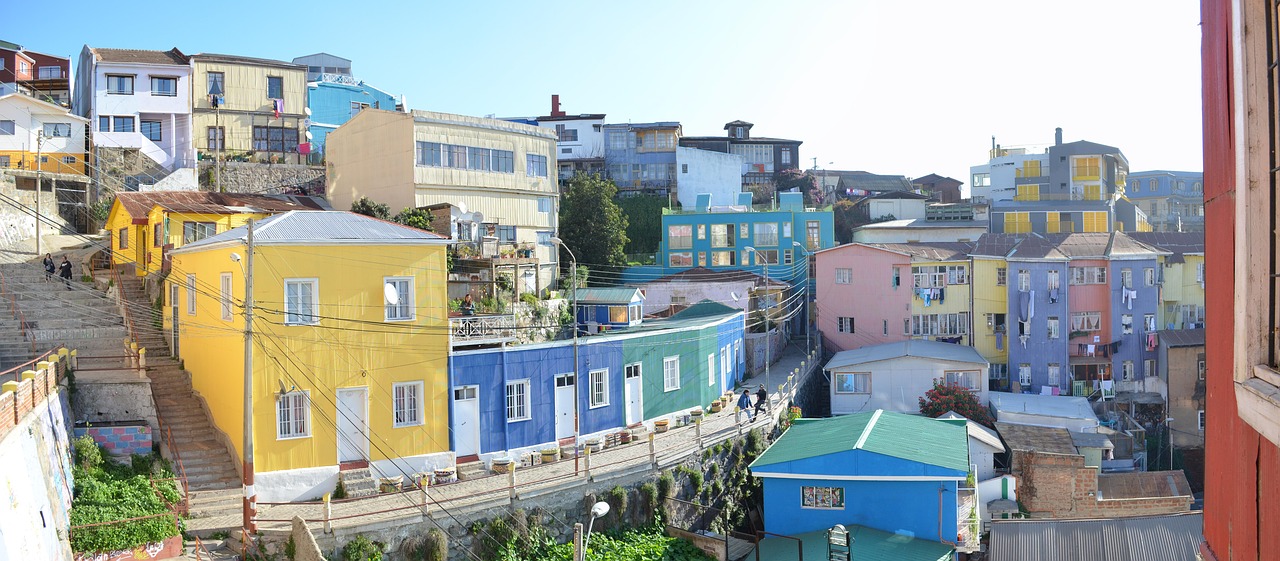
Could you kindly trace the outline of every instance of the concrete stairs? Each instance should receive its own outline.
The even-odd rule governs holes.
[[[62,344],[77,350],[81,356],[121,354],[126,333],[117,305],[112,299],[77,279],[72,280],[69,291],[59,278],[47,283],[43,272],[36,264],[16,264],[0,264],[6,294],[0,298],[0,367],[9,368],[30,360],[33,356]],[[25,325],[15,317],[11,302],[25,321]]]
[[[483,461],[476,460],[471,462],[461,463],[456,465],[456,473],[459,481],[474,480],[490,475],[489,471],[486,467]]]
[[[347,498],[354,498],[371,496],[379,493],[378,480],[374,478],[370,469],[364,468],[345,470],[339,472],[339,478],[343,485]]]

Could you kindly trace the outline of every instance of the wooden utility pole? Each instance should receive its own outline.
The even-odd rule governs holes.
[[[36,182],[35,205],[35,252],[38,257],[41,250],[41,237],[40,230],[41,212],[40,205],[42,185],[42,148],[44,140],[44,131],[40,130],[37,135]]]

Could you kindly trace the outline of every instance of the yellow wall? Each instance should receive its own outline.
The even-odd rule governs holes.
[[[336,465],[337,461],[336,388],[368,387],[368,425],[377,445],[368,447],[371,460],[449,451],[447,367],[448,344],[444,245],[346,246],[260,246],[255,256],[255,304],[268,311],[257,311],[254,359],[254,436],[256,469],[261,472]],[[185,284],[187,272],[197,275],[197,314],[187,315],[187,287],[180,287],[179,315],[181,355],[197,389],[206,399],[219,428],[229,435],[240,453],[243,346],[241,311],[237,306],[232,320],[222,320],[218,296],[221,273],[232,273],[233,299],[243,298],[242,269],[228,258],[231,251],[246,255],[243,245],[175,255],[169,283]],[[282,382],[286,388],[310,391],[310,437],[278,441],[276,433],[276,395]],[[321,319],[319,325],[284,326],[284,278],[318,278],[318,315],[352,320]],[[384,322],[383,278],[387,276],[414,276],[416,320],[410,322]],[[424,381],[424,425],[393,429],[392,383],[405,381]],[[165,329],[171,329],[171,310],[166,289]]]
[[[411,115],[390,111],[370,109],[361,111],[349,121],[326,136],[325,145],[327,197],[335,210],[349,210],[354,201],[364,197],[389,205],[392,213],[415,206],[414,176],[415,148],[413,142],[413,119]]]
[[[1006,333],[1003,350],[997,350],[995,333],[986,324],[986,313],[1008,313],[1007,298],[1008,294],[1006,285],[997,285],[998,268],[1008,268],[1006,260],[995,258],[978,258],[973,259],[974,307],[973,327],[974,331],[973,343],[977,351],[992,364],[1007,364],[1009,341]],[[1006,326],[1010,325],[1006,318]]]
[[[1171,304],[1177,306],[1186,305],[1205,306],[1205,291],[1197,279],[1197,269],[1204,261],[1203,255],[1184,255],[1185,262],[1166,265],[1162,269],[1164,282],[1161,288],[1161,305],[1158,311],[1158,322],[1161,329],[1166,329],[1169,323],[1178,323],[1180,319],[1180,313],[1177,309],[1171,314],[1166,310],[1166,306]]]
[[[225,151],[240,152],[252,149],[252,129],[253,125],[280,127],[283,123],[286,127],[299,130],[299,143],[306,142],[301,124],[307,99],[305,68],[285,68],[270,66],[208,62],[197,58],[193,60],[194,64],[192,75],[193,131],[192,138],[198,151],[207,151],[207,128],[217,124],[225,129]],[[224,76],[225,104],[220,108],[219,115],[215,116],[208,98],[208,72],[222,72]],[[281,119],[274,118],[273,104],[267,96],[267,76],[283,78],[284,112]]]
[[[45,151],[40,153],[46,159],[39,167],[40,171],[80,175],[84,175],[86,154],[82,152],[51,152]],[[37,170],[36,157],[36,152],[22,151],[10,151],[0,150],[0,157],[8,156],[10,161],[9,168],[14,169],[20,168],[33,171]],[[63,157],[74,158],[72,163],[63,163]]]
[[[132,219],[121,203],[116,200],[109,214],[105,228],[111,232],[112,248],[112,261],[114,265],[144,263],[135,270],[138,277],[161,271],[163,252],[163,245],[172,243],[175,249],[183,245],[183,222],[215,222],[217,234],[244,225],[250,218],[259,219],[267,217],[270,213],[208,214],[171,213],[156,205],[148,213],[146,224],[132,224]],[[162,234],[161,244],[156,244],[154,227],[158,224],[163,228],[165,215],[169,217],[169,234],[167,238]],[[129,227],[128,248],[120,248],[119,229]]]
[[[923,300],[912,296],[911,301],[911,315],[941,314],[948,313],[970,312],[970,290],[972,283],[962,285],[945,285],[945,297],[942,303],[931,301],[930,306],[926,307]],[[910,267],[945,266],[963,266],[967,269],[971,268],[968,260],[956,261],[917,261],[913,259]],[[970,317],[970,328],[972,336],[973,318]],[[970,277],[969,282],[973,283],[972,270],[969,270]],[[911,274],[910,270],[904,273]]]

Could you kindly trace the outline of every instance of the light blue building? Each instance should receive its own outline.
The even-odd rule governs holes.
[[[607,176],[615,182],[620,196],[643,194],[668,195],[677,183],[677,164],[676,149],[683,131],[679,122],[656,122],[632,124],[603,124],[604,144],[604,163]]]
[[[958,543],[962,549],[977,545],[977,537],[959,510],[979,500],[974,489],[963,488],[971,468],[966,426],[920,416],[879,410],[830,418],[799,420],[750,465],[751,475],[763,479],[764,531],[791,536],[827,529],[836,524],[858,525],[936,542]]]
[[[308,130],[312,156],[310,161],[319,163],[323,158],[325,137],[363,109],[369,108],[399,111],[404,111],[403,97],[387,93],[353,77],[350,60],[323,53],[294,58],[293,63],[308,65],[308,107],[311,113]]]
[[[1130,173],[1127,180],[1126,196],[1147,214],[1154,231],[1161,232],[1202,232],[1204,228],[1204,193],[1202,172],[1156,170]]]

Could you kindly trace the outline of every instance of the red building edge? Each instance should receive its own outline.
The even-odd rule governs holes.
[[[1206,321],[1211,327],[1206,340],[1207,376],[1204,542],[1200,549],[1205,558],[1219,561],[1280,559],[1280,484],[1280,448],[1253,429],[1238,413],[1233,370],[1235,363],[1233,333],[1236,276],[1235,249],[1237,182],[1235,112],[1234,71],[1233,13],[1250,0],[1201,0],[1203,117],[1206,233]],[[1266,122],[1268,115],[1256,114],[1245,117]],[[1260,26],[1265,22],[1250,22],[1245,24]]]

